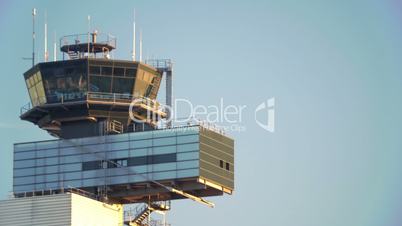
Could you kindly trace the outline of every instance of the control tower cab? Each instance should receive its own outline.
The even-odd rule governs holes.
[[[150,130],[154,129],[159,120],[167,116],[156,100],[163,72],[147,64],[136,61],[118,60],[110,59],[110,53],[116,46],[116,40],[113,36],[94,33],[89,36],[85,34],[65,36],[60,41],[63,58],[69,59],[60,61],[39,63],[25,73],[24,76],[29,94],[32,102],[24,108],[20,119],[32,122],[56,137],[65,138],[73,138],[102,135],[113,133],[119,133],[142,130]],[[129,110],[130,104],[134,99],[138,100],[132,107],[134,116],[144,123],[135,123],[129,116]],[[151,112],[153,117],[147,117],[147,112]],[[89,44],[86,40],[90,40]]]

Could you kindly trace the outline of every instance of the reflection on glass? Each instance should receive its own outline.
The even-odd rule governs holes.
[[[126,75],[125,73],[126,77],[135,77],[136,73],[136,69],[126,68]]]
[[[124,76],[124,68],[120,68],[116,67],[113,69],[113,76],[125,77]]]
[[[112,75],[112,68],[110,67],[102,67],[102,75],[110,75],[108,76]]]
[[[42,81],[42,77],[40,72],[36,72],[36,73],[30,76],[26,81],[27,86],[28,90],[31,100],[33,106],[37,106],[46,103],[45,91],[44,90]]]
[[[52,103],[66,101],[71,101],[83,99],[87,90],[87,82],[84,74],[81,68],[73,67],[69,67],[71,68],[66,68],[62,71],[58,71],[63,73],[59,74],[54,74],[54,70],[53,72],[48,74],[47,78],[44,82],[46,93],[47,98],[49,103]]]
[[[134,80],[130,78],[118,78],[114,77],[113,80],[113,88],[112,92],[115,93],[127,94],[131,94],[134,84]]]
[[[110,93],[111,91],[111,77],[103,76],[90,76],[90,91],[93,92],[99,92]]]
[[[98,66],[90,66],[89,69],[89,73],[92,74],[99,75],[101,74],[100,67]]]

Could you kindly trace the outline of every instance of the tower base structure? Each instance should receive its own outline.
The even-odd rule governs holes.
[[[234,187],[234,140],[209,128],[199,125],[191,125],[182,127],[141,132],[127,133],[113,135],[20,143],[14,145],[14,175],[13,192],[15,197],[37,196],[52,193],[57,193],[70,188],[79,189],[94,195],[96,199],[103,200],[107,196],[106,202],[123,204],[140,203],[151,201],[162,201],[187,198],[185,196],[178,194],[167,188],[173,188],[189,193],[198,197],[219,196],[225,194],[232,194]]]
[[[69,226],[84,226],[88,225],[105,226],[109,226],[114,225],[119,226],[123,226],[123,215],[124,211],[122,205],[118,204],[109,205],[84,196],[72,193],[59,194],[18,198],[14,198],[0,201],[0,225],[27,226]]]

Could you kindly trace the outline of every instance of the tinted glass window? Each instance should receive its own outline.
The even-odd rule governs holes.
[[[149,97],[151,93],[153,86],[151,85],[149,85],[146,91],[145,96],[145,97]]]
[[[29,77],[26,81],[29,94],[31,98],[31,103],[32,101],[33,106],[37,106],[37,105],[46,103],[45,93],[42,81],[42,77],[40,72],[37,72]]]
[[[124,68],[117,68],[117,67],[113,69],[113,76],[119,76],[123,77],[124,75]]]
[[[99,76],[90,76],[90,91],[93,92],[103,92],[110,93],[111,91],[111,77]]]
[[[128,166],[132,166],[145,165],[147,164],[147,156],[140,156],[142,157],[137,157],[129,158],[128,161]]]
[[[102,75],[107,75],[108,76],[112,75],[112,68],[110,67],[102,67]]]
[[[84,66],[78,65],[72,67],[58,68],[49,68],[43,71],[47,74],[46,75],[44,81],[45,92],[48,100],[50,103],[65,101],[72,101],[82,99],[87,91],[87,81]]]
[[[86,171],[87,170],[91,170],[100,169],[101,167],[101,162],[99,161],[92,161],[90,162],[84,162],[82,165],[82,170]]]
[[[137,166],[151,164],[158,164],[163,163],[176,162],[177,160],[177,155],[176,153],[173,153],[169,154],[154,155],[148,156],[134,157],[123,159],[114,159],[107,161],[109,162],[103,161],[91,161],[82,163],[82,170],[86,171],[87,170],[91,170],[102,169],[103,167],[108,168],[115,168],[129,166]]]
[[[134,86],[134,79],[128,78],[120,78],[114,77],[113,80],[113,91],[111,92],[115,93],[130,94],[131,94]]]
[[[157,155],[151,156],[151,164],[155,164],[171,162],[175,162],[176,160],[176,154],[174,153],[172,154],[167,154]]]
[[[128,68],[126,70],[126,76],[129,77],[135,77],[136,71],[136,69],[132,69]]]
[[[101,74],[100,67],[96,66],[90,66],[89,68],[89,72],[90,74],[99,75]]]

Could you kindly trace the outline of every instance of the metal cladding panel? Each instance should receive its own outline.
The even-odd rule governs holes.
[[[81,196],[74,194],[58,194],[54,195],[40,196],[20,198],[16,198],[8,200],[0,201],[0,225],[27,226],[65,226],[70,225],[74,226],[85,225],[110,226],[110,225],[121,226],[123,225],[123,207],[120,205],[109,205]]]
[[[212,182],[234,191],[234,140],[228,137],[208,129],[201,128],[200,131],[199,146],[200,144],[200,176]]]
[[[61,194],[59,195],[30,197],[24,198],[17,198],[8,200],[0,201],[0,225],[27,226],[41,226],[45,225],[50,226],[62,226],[71,225],[71,195],[67,194]]]
[[[107,185],[109,186],[140,183],[152,180],[173,180],[199,177],[199,127],[190,127],[184,130],[169,129],[104,136],[73,139],[56,140],[14,144],[14,193],[18,193],[47,190],[55,190],[72,187],[79,188],[88,188]],[[112,163],[119,164],[118,167]]]

